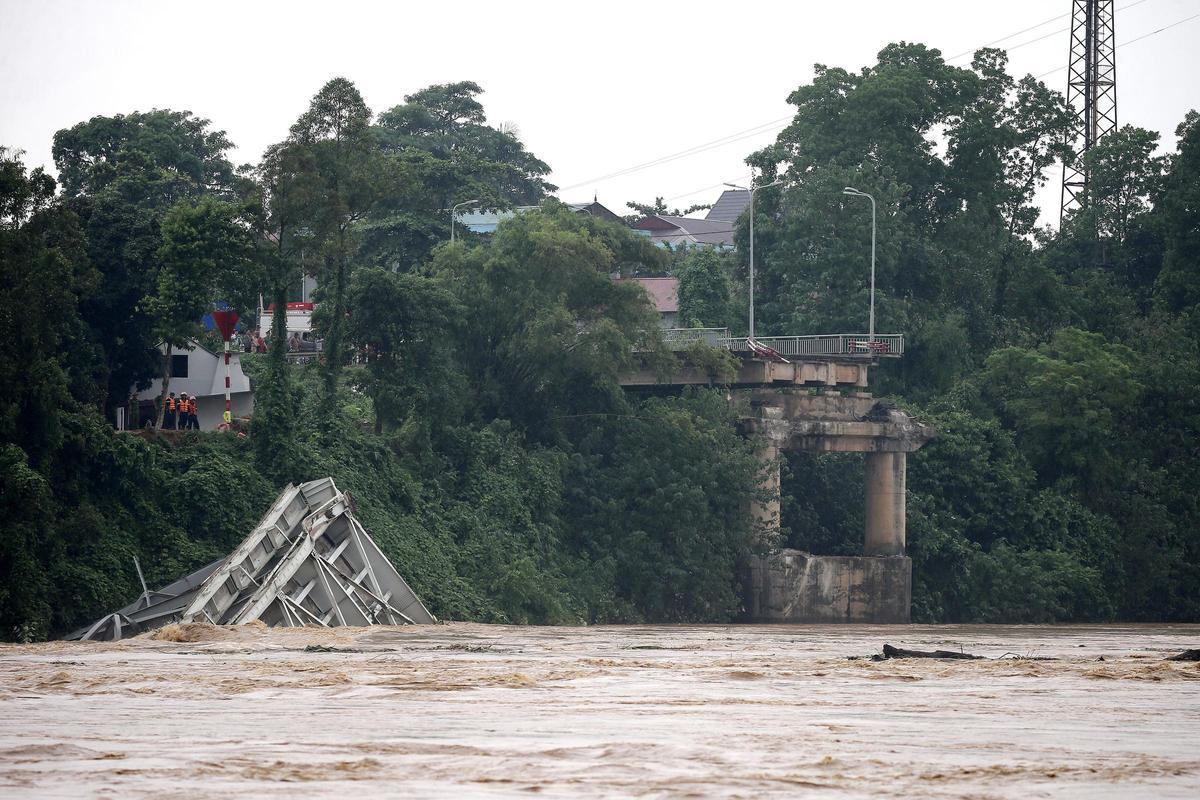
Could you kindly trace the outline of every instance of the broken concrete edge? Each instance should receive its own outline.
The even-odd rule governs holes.
[[[67,639],[116,640],[174,623],[247,624],[257,621],[272,627],[429,624],[437,621],[358,521],[350,495],[339,491],[330,477],[285,487],[257,525],[230,554],[154,592],[144,592],[136,601],[68,635]]]

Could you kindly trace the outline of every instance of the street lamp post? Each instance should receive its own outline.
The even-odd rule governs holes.
[[[750,187],[744,187],[730,183],[723,184],[735,189],[749,192],[750,198],[749,213],[749,339],[755,339],[755,331],[754,296],[755,276],[754,247],[754,201],[755,193],[759,190],[782,184],[784,179],[777,179],[771,183],[756,187],[751,183]]]
[[[842,194],[859,197],[865,197],[870,200],[872,215],[872,237],[870,283],[869,339],[868,345],[870,352],[874,354],[875,308],[875,273],[876,251],[876,202],[872,195],[851,187],[845,187]]]
[[[451,243],[455,242],[455,223],[456,211],[459,207],[479,203],[481,200],[475,199],[460,202],[451,207]]]

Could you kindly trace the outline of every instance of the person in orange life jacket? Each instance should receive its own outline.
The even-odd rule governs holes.
[[[189,416],[189,422],[193,430],[200,430],[197,413],[197,401],[194,396],[189,399],[189,406],[188,410]]]
[[[188,394],[184,392],[180,395],[179,406],[179,429],[186,430],[191,429],[190,404]]]
[[[165,410],[163,424],[163,429],[168,430],[172,430],[176,428],[176,419],[177,403],[174,392],[170,392],[165,405]]]

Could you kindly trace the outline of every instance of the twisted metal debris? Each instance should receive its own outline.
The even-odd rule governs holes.
[[[258,620],[271,627],[427,624],[437,622],[357,520],[350,496],[339,491],[330,477],[286,487],[256,527],[232,553],[154,592],[146,591],[135,602],[66,637],[73,640],[117,640],[173,623],[206,622],[222,625],[240,625]]]

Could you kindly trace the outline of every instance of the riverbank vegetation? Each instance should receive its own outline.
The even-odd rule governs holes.
[[[55,135],[56,180],[7,151],[0,158],[0,261],[6,311],[0,318],[0,510],[0,635],[21,640],[55,635],[126,603],[138,593],[134,555],[157,585],[226,552],[249,530],[282,484],[330,474],[355,496],[364,523],[435,613],[444,618],[543,623],[730,620],[740,611],[738,564],[755,539],[745,510],[758,479],[751,444],[737,437],[723,387],[648,397],[626,395],[616,383],[636,349],[658,369],[670,367],[654,310],[634,283],[611,281],[611,274],[677,274],[684,323],[744,331],[746,218],[740,220],[738,252],[660,250],[629,231],[549,200],[548,168],[510,132],[488,125],[475,83],[431,87],[376,115],[348,79],[331,80],[259,164],[235,169],[225,134],[188,112],[156,111],[90,119]],[[909,458],[909,550],[914,562],[914,618],[922,621],[1193,620],[1200,618],[1200,519],[1194,484],[1200,472],[1200,310],[1200,116],[1183,120],[1174,152],[1154,155],[1158,134],[1126,126],[1093,149],[1087,202],[1056,231],[1036,226],[1035,194],[1072,142],[1062,98],[1032,78],[1010,78],[1002,52],[982,49],[970,68],[949,67],[935,50],[899,43],[859,73],[825,67],[790,96],[796,116],[773,145],[748,157],[766,181],[785,179],[756,200],[758,333],[809,334],[863,329],[871,210],[841,189],[854,185],[878,200],[878,330],[907,334],[908,354],[872,372],[872,388],[939,429],[939,439]],[[272,353],[245,358],[257,401],[247,438],[188,432],[177,442],[112,432],[113,411],[165,368],[154,345],[199,332],[191,308],[198,296],[248,307],[257,292],[276,305]],[[861,459],[789,453],[784,468],[783,543],[818,553],[857,553],[862,541]],[[326,358],[299,368],[284,360],[283,307],[302,273],[317,277]],[[542,204],[484,236],[463,232],[450,244],[448,207],[468,198],[493,209]]]

